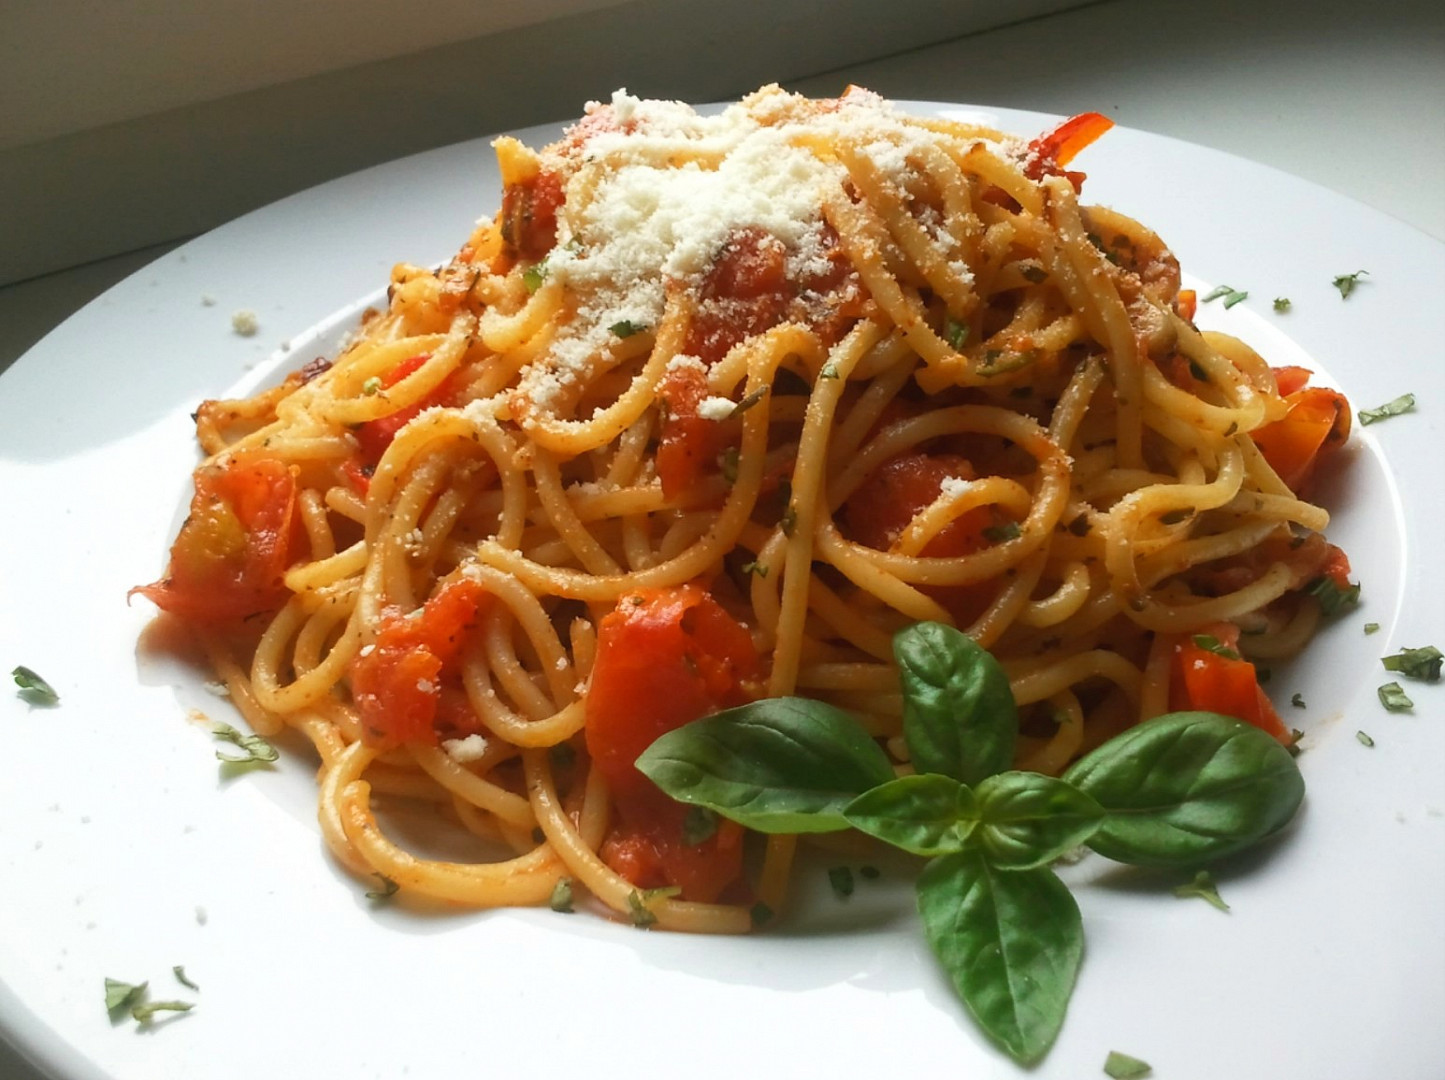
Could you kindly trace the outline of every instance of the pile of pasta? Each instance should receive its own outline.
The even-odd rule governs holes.
[[[715,115],[618,93],[541,151],[498,139],[502,205],[443,267],[396,266],[387,296],[335,358],[317,360],[256,396],[201,405],[195,498],[163,579],[137,590],[189,625],[255,733],[301,732],[319,753],[320,827],[333,856],[364,879],[376,874],[415,894],[477,907],[554,903],[560,886],[667,929],[747,931],[754,901],[782,905],[795,841],[747,837],[725,823],[704,836],[631,765],[660,732],[703,713],[767,696],[806,695],[854,712],[906,772],[893,633],[921,619],[958,625],[1002,662],[1024,721],[1017,766],[1052,773],[1115,733],[1174,707],[1216,707],[1288,737],[1256,682],[1250,659],[1290,655],[1307,644],[1321,616],[1322,587],[1348,588],[1348,562],[1321,537],[1329,516],[1306,495],[1320,459],[1349,435],[1349,406],[1298,369],[1274,369],[1240,340],[1197,329],[1176,260],[1158,235],[1117,211],[1080,204],[1083,175],[1065,168],[1110,122],[1089,113],[1029,142],[957,120],[910,117],[866,90],[814,101],[768,87]],[[418,857],[393,840],[375,816],[379,797],[412,800],[442,829],[475,832],[490,856],[467,862]]]

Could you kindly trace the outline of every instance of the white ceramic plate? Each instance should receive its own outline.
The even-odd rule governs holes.
[[[338,323],[307,330],[384,285],[392,262],[445,259],[499,196],[486,139],[377,167],[292,197],[190,242],[114,288],[53,332],[1,379],[0,480],[7,522],[0,540],[0,670],[28,664],[58,688],[60,706],[41,710],[0,692],[6,778],[0,788],[0,1028],[40,1072],[71,1080],[518,1075],[850,1076],[942,1073],[979,1078],[1023,1075],[979,1037],[924,947],[905,880],[864,883],[846,905],[817,886],[783,927],[742,941],[646,933],[591,917],[532,910],[435,915],[375,904],[325,857],[316,829],[310,763],[291,754],[274,771],[221,780],[209,736],[186,711],[227,718],[229,705],[204,693],[199,675],[136,646],[152,611],[124,600],[129,586],[156,578],[185,504],[195,451],[188,413],[201,398],[256,385],[310,359]],[[1445,686],[1410,684],[1415,714],[1387,714],[1376,699],[1382,653],[1445,640],[1442,498],[1445,247],[1404,225],[1291,176],[1178,141],[1117,129],[1083,156],[1086,200],[1115,206],[1160,231],[1198,282],[1247,288],[1252,298],[1228,312],[1206,304],[1202,317],[1238,332],[1274,362],[1307,362],[1364,407],[1415,391],[1418,412],[1361,430],[1327,499],[1337,513],[1330,535],[1350,553],[1366,599],[1271,684],[1288,720],[1306,730],[1308,801],[1295,829],[1265,854],[1216,871],[1230,914],[1170,895],[1172,880],[1119,871],[1096,859],[1068,871],[1084,916],[1088,951],[1066,1026],[1036,1078],[1097,1077],[1111,1048],[1150,1060],[1160,1078],[1440,1077],[1445,1057]],[[106,1018],[103,977],[151,981],[153,996],[194,999],[195,1011],[144,1031]],[[977,115],[1027,135],[1053,122],[1040,115],[917,103],[914,110]],[[245,307],[260,318],[255,338],[233,334],[230,314]],[[1330,279],[1363,268],[1370,276],[1344,301]],[[170,974],[178,963],[202,989],[188,993]],[[547,127],[523,133],[534,144],[556,135]]]

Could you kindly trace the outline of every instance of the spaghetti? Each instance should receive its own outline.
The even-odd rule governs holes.
[[[1051,772],[1139,720],[1185,706],[1238,715],[1288,740],[1245,655],[1288,655],[1307,644],[1331,591],[1348,590],[1348,562],[1321,537],[1328,514],[1304,498],[1319,460],[1349,435],[1349,406],[1298,369],[1274,369],[1239,340],[1196,329],[1176,261],[1159,237],[1132,219],[1078,201],[1083,176],[1064,167],[1110,123],[1090,113],[1028,143],[968,123],[908,117],[865,90],[818,102],[767,87],[716,116],[618,93],[541,152],[498,139],[503,205],[440,270],[398,265],[386,304],[333,361],[318,360],[256,396],[201,405],[196,494],[162,580],[137,590],[190,625],[256,733],[302,732],[319,753],[321,832],[335,857],[359,875],[378,874],[415,893],[472,906],[541,904],[573,882],[614,912],[673,930],[747,931],[755,897],[776,909],[785,893],[794,840],[775,836],[750,874],[738,826],[698,820],[643,779],[632,763],[657,735],[705,713],[765,696],[801,694],[849,708],[907,770],[892,633],[919,619],[957,624],[1002,661],[1025,720],[1018,767]],[[411,799],[506,851],[498,861],[460,863],[411,855],[377,823],[374,795]]]

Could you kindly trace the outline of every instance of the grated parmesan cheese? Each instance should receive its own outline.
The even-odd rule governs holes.
[[[477,761],[483,757],[488,747],[487,741],[482,735],[474,733],[463,738],[443,740],[441,745],[445,753],[454,761],[460,764],[465,764]]]

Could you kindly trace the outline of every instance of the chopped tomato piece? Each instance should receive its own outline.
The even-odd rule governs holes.
[[[1197,291],[1192,289],[1180,289],[1175,298],[1175,310],[1180,317],[1187,321],[1192,322],[1197,312]]]
[[[401,429],[425,409],[447,403],[453,392],[453,380],[449,377],[430,393],[411,405],[379,418],[359,424],[353,431],[359,447],[358,455],[343,463],[342,470],[355,489],[362,494],[366,493],[372,472]],[[381,389],[388,389],[416,371],[430,358],[430,354],[419,354],[401,362],[381,379]]]
[[[195,491],[189,514],[172,547],[167,572],[160,581],[133,589],[166,611],[193,622],[209,624],[234,623],[281,606],[289,596],[282,575],[306,543],[296,507],[296,484],[290,468],[284,462],[257,452],[242,451],[221,462],[199,468],[194,475]]]
[[[728,892],[736,892],[741,872],[744,830],[734,822],[719,819],[716,833],[692,845],[683,840],[688,809],[655,790],[654,797],[641,792],[631,800],[631,813],[612,828],[601,849],[602,858],[611,868],[641,889],[676,886],[684,899],[712,902]]]
[[[917,514],[937,499],[947,478],[970,480],[976,475],[968,460],[956,455],[914,453],[890,459],[869,476],[844,506],[844,517],[850,536],[857,542],[886,552]],[[986,530],[1005,525],[1007,521],[991,507],[976,507],[954,519],[925,545],[920,554],[925,557],[956,557],[971,554],[990,546]],[[995,586],[988,584],[928,588],[926,592],[949,610],[960,625],[971,623],[984,611],[994,594]]]
[[[503,194],[501,213],[501,228],[503,240],[518,256],[529,262],[535,262],[543,258],[556,244],[557,213],[565,198],[561,178],[554,172],[542,170],[525,182],[509,184]]]
[[[1237,654],[1238,628],[1231,624],[1221,623],[1205,628],[1200,634],[1183,637],[1174,644],[1170,686],[1170,708],[1175,711],[1194,710],[1212,712],[1234,717],[1256,726],[1287,746],[1294,740],[1259,685],[1255,666]],[[1211,638],[1226,655],[1200,644],[1198,639]]]
[[[708,395],[706,375],[697,365],[674,365],[668,371],[659,389],[659,395],[666,404],[666,416],[662,424],[656,459],[656,467],[665,498],[673,499],[685,493],[713,468],[729,437],[725,424],[698,415],[698,407]]]
[[[480,731],[480,725],[455,687],[446,685],[457,657],[489,594],[476,582],[464,577],[449,580],[414,614],[392,611],[385,616],[370,650],[353,661],[349,672],[353,697],[361,719],[364,740],[385,750],[416,741],[435,746],[441,737],[451,738]]]
[[[620,873],[641,872],[648,864],[665,879],[662,883],[681,887],[686,899],[710,901],[741,874],[741,845],[730,831],[721,829],[702,844],[686,845],[682,834],[686,810],[662,794],[635,766],[636,758],[660,736],[693,720],[749,700],[760,665],[750,634],[699,584],[663,589],[640,589],[625,595],[600,624],[597,653],[587,693],[585,738],[593,764],[606,779],[621,818],[610,849],[617,859],[612,864]],[[643,888],[651,885],[629,877]]]
[[[1252,432],[1251,437],[1266,460],[1285,484],[1297,494],[1307,490],[1320,462],[1346,442],[1351,428],[1351,409],[1343,395],[1327,388],[1306,386],[1310,373],[1302,368],[1276,368],[1276,380],[1289,410],[1282,418]]]

